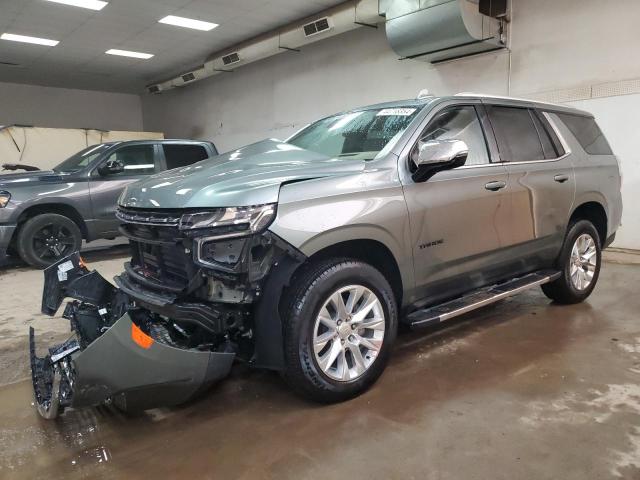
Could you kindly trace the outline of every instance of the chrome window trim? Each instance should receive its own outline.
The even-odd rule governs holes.
[[[464,165],[460,167],[452,169],[453,170],[460,170],[467,169],[480,168],[491,167],[504,166],[506,162],[495,162],[491,163],[474,165]]]
[[[565,152],[565,154],[557,158],[563,158],[567,155],[572,153],[571,149],[566,140],[559,130],[558,126],[555,122],[551,117],[549,112],[545,111],[541,112],[548,122],[551,127],[558,138]]]

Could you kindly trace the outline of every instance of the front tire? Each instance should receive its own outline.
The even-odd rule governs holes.
[[[283,299],[285,362],[284,378],[296,392],[312,400],[325,403],[342,401],[358,395],[367,390],[378,378],[386,367],[397,330],[397,308],[392,289],[383,275],[372,266],[360,261],[348,259],[329,259],[303,268],[293,279],[292,286]]]
[[[45,268],[62,258],[80,249],[82,241],[82,235],[80,229],[72,220],[65,216],[57,214],[40,214],[26,221],[19,230],[17,238],[17,251],[22,260],[32,266],[39,268]]]
[[[542,290],[547,297],[561,304],[574,304],[584,301],[592,292],[598,280],[601,263],[601,242],[597,231],[593,224],[586,220],[580,220],[570,225],[558,262],[557,266],[562,272],[561,276],[555,281],[542,286]]]

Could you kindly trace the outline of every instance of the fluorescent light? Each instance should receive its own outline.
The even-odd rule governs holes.
[[[148,59],[153,58],[154,54],[145,53],[130,51],[115,49],[110,49],[105,52],[106,54],[122,56],[136,58],[144,59]]]
[[[61,4],[85,8],[98,11],[105,7],[109,2],[98,0],[47,0],[47,1]]]
[[[59,44],[59,41],[35,37],[5,33],[0,36],[0,39],[26,43],[42,45],[51,46],[55,46]]]
[[[217,27],[218,24],[182,17],[170,15],[159,20],[159,23],[161,23],[173,25],[188,28],[205,31],[209,31]]]

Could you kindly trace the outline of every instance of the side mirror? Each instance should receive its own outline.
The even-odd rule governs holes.
[[[103,176],[113,175],[121,173],[125,171],[124,165],[122,161],[116,159],[114,160],[109,160],[100,166],[98,168],[98,173]]]
[[[465,164],[468,154],[468,147],[464,141],[452,139],[454,140],[436,140],[424,142],[419,146],[418,157],[416,163],[417,170],[413,173],[413,180],[417,182],[425,181],[436,173],[441,171],[459,167]]]

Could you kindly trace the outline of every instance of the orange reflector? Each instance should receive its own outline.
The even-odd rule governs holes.
[[[154,342],[153,338],[152,338],[141,330],[138,326],[132,323],[131,336],[132,340],[137,344],[144,349],[149,349]]]
[[[86,268],[86,264],[83,258],[81,257],[79,257],[79,267],[82,268]]]

